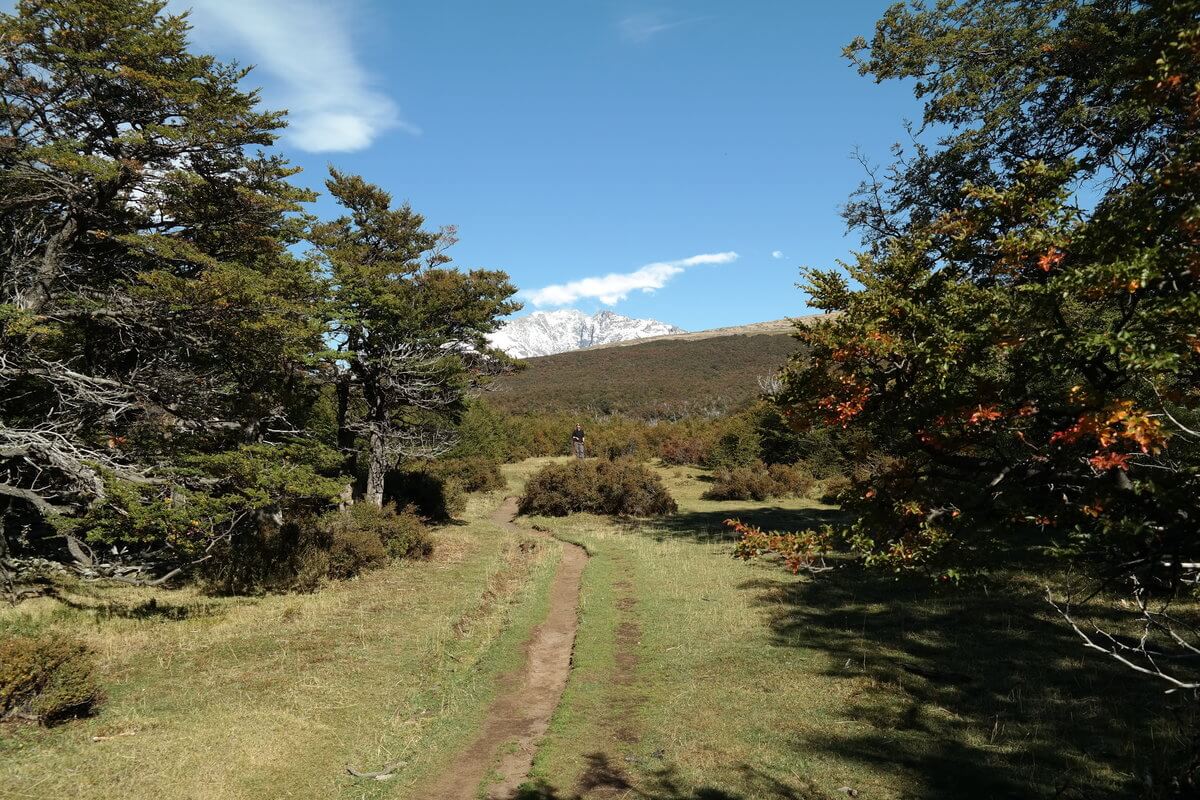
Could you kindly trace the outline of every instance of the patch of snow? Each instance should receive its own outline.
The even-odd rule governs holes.
[[[540,311],[510,320],[488,337],[491,345],[516,358],[529,358],[577,350],[597,345],[686,332],[680,328],[651,319],[635,319],[604,310],[590,316],[574,308],[555,311]]]

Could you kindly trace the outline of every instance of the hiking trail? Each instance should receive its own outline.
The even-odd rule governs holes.
[[[508,800],[529,774],[537,746],[545,733],[567,683],[578,622],[578,611],[582,573],[588,557],[583,547],[562,541],[563,553],[550,587],[549,612],[545,620],[533,629],[523,646],[524,660],[519,668],[501,678],[498,694],[489,707],[480,731],[443,774],[426,786],[420,796],[448,800],[475,800],[485,775],[493,777],[486,788],[485,797],[496,800]],[[547,533],[520,527],[513,520],[517,513],[517,498],[507,497],[490,517],[491,522],[508,532],[551,538]]]

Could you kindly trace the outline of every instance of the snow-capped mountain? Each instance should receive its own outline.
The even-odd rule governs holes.
[[[580,349],[597,345],[684,332],[681,328],[653,320],[629,318],[604,309],[590,316],[574,308],[559,311],[537,312],[510,320],[488,338],[493,346],[516,358],[529,358]]]

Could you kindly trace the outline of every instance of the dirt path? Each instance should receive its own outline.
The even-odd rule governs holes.
[[[459,756],[451,768],[417,796],[447,800],[475,800],[480,784],[486,776],[496,778],[487,785],[487,798],[510,798],[528,774],[537,745],[543,736],[567,682],[576,630],[581,578],[587,556],[583,548],[563,542],[564,552],[551,585],[549,613],[545,621],[536,627],[524,645],[525,661],[519,669],[502,678],[499,693],[489,708],[481,731]],[[490,518],[492,522],[514,534],[523,533],[546,536],[517,526],[513,521],[517,511],[517,499],[508,497]]]

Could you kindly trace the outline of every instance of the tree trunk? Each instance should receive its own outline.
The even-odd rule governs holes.
[[[28,288],[20,305],[27,310],[37,312],[49,301],[53,285],[61,273],[64,247],[74,238],[78,228],[75,218],[68,218],[60,229],[47,243],[40,263],[35,273],[33,285]]]
[[[358,453],[355,444],[356,436],[349,426],[349,411],[351,399],[351,374],[348,370],[339,376],[336,383],[337,403],[337,445],[344,458],[343,471],[352,478],[341,496],[339,505],[342,509],[353,504],[356,485],[358,480],[357,473]]]
[[[382,507],[384,492],[384,480],[389,466],[387,462],[384,438],[379,432],[373,431],[370,436],[369,447],[369,463],[365,499],[378,507]]]

